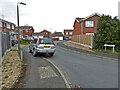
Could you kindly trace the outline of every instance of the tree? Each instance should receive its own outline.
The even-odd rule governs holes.
[[[112,17],[108,15],[104,15],[104,14],[98,19],[97,30],[99,32],[95,33],[94,40],[94,44],[93,44],[95,49],[103,49],[104,48],[104,44],[114,44],[116,46],[116,50],[120,50],[120,37],[119,39],[120,35],[120,28],[118,27],[120,24],[120,22],[117,18],[117,17],[112,18]]]

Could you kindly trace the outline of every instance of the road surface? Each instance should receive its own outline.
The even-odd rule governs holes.
[[[65,50],[57,46],[56,45],[57,51],[56,49],[56,53],[53,57],[49,57],[42,55],[44,56],[33,57],[31,53],[30,59],[32,60],[32,58],[34,63],[34,67],[32,66],[33,68],[36,67],[41,59],[42,58],[48,59],[57,65],[58,67],[63,73],[69,82],[73,85],[78,85],[82,87],[83,88],[118,88],[118,63],[119,62],[105,59],[103,59],[91,56],[84,55],[76,53],[71,51]],[[28,52],[28,48],[25,48],[26,54],[27,55],[28,53],[28,57],[30,54]],[[34,77],[34,74],[33,75]]]

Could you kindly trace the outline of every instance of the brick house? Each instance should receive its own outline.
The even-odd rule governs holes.
[[[101,15],[97,13],[95,13],[85,18],[79,18],[79,17],[75,19],[73,27],[74,27],[74,34],[72,35],[80,35],[81,34],[88,35],[92,34],[93,36],[96,31],[97,33],[96,27],[97,29],[97,25],[98,19]]]
[[[64,40],[71,40],[71,36],[73,35],[73,29],[65,29],[64,32]]]
[[[33,35],[34,38],[40,37],[43,38],[51,38],[52,34],[51,36],[51,32],[47,31],[48,30],[44,30],[40,32],[35,32]]]
[[[15,31],[15,24],[5,20],[1,19],[0,20],[0,30],[3,32]]]
[[[1,19],[0,20],[0,31],[5,32],[10,32],[12,37],[12,38],[16,39],[16,36],[17,32],[16,31],[16,27],[15,29],[16,25],[14,23]]]
[[[48,30],[44,30],[40,32],[43,36],[43,38],[51,38],[51,32],[47,31]]]
[[[33,32],[33,37],[36,38],[41,37],[39,38],[43,38],[43,34],[39,32],[35,32],[34,34]]]
[[[55,40],[59,41],[57,40],[63,40],[63,36],[62,32],[54,32],[52,35],[52,39]]]
[[[34,30],[32,26],[20,26],[19,29],[20,35],[20,39],[32,39],[32,36],[34,32]],[[18,27],[16,27],[17,32],[18,31]],[[18,39],[18,34],[17,37]]]

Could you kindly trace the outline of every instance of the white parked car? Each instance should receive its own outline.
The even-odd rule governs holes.
[[[46,54],[50,54],[48,55],[53,56],[56,51],[55,45],[53,40],[48,38],[36,38],[38,39],[33,39],[35,40],[31,42],[29,46],[29,51],[31,54],[32,52],[34,57],[37,56],[38,53]]]

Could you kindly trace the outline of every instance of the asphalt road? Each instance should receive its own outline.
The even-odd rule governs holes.
[[[83,55],[70,51],[65,50],[60,48],[60,47],[57,46],[57,48],[55,56],[51,58],[47,57],[49,59],[57,65],[62,71],[65,75],[69,82],[73,84],[71,85],[79,85],[84,88],[118,88],[118,63],[119,62],[110,60],[98,58],[96,57]]]
[[[58,66],[59,68],[63,73],[69,82],[73,84],[71,85],[78,85],[82,87],[83,88],[118,88],[118,62],[116,61],[102,59],[95,57],[83,55],[70,51],[65,50],[60,48],[61,47],[56,46],[57,50],[56,49],[56,54],[52,57],[42,56],[34,57],[31,55],[27,53],[28,49],[28,48],[23,49],[26,51],[25,55],[31,60],[27,63],[31,64],[31,67],[30,67],[32,71],[29,71],[33,74],[27,77],[27,79],[29,82],[32,81],[38,81],[38,74],[36,74],[36,72],[35,68],[38,67],[39,67],[39,60],[42,60],[39,58],[46,58],[50,60]],[[32,87],[28,82],[27,88],[28,87]],[[45,63],[42,65],[44,66],[46,62],[45,61],[41,61]],[[35,78],[30,78],[30,76],[33,77]],[[60,80],[62,79],[58,79],[58,81]],[[61,84],[61,86],[65,86],[63,85]],[[37,85],[32,85],[35,86]]]

